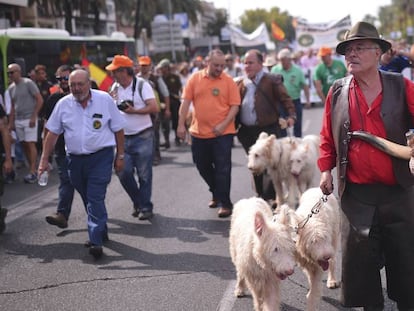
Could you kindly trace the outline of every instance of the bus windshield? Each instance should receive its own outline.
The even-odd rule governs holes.
[[[67,64],[69,65],[80,64],[84,58],[103,69],[111,60],[114,55],[119,54],[124,54],[134,59],[136,54],[134,40],[118,34],[113,37],[102,36],[80,37],[71,37],[65,30],[30,28],[9,28],[11,29],[0,30],[0,59],[3,69],[0,79],[1,85],[1,94],[3,94],[7,84],[7,77],[5,72],[8,64],[15,62],[19,64],[22,68],[22,75],[25,75],[38,64],[46,65],[48,76],[53,77],[56,70],[60,65]]]

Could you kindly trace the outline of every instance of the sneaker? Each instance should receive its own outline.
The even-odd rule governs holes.
[[[4,233],[5,227],[6,229],[5,219],[7,215],[8,211],[6,208],[0,208],[0,235],[3,231]]]
[[[66,218],[65,217],[62,213],[54,213],[54,214],[46,216],[45,219],[49,224],[54,225],[58,227],[63,229],[68,227],[68,223]]]
[[[139,220],[147,220],[152,218],[153,217],[153,213],[150,211],[146,211],[142,212],[143,211],[139,212],[138,217]]]
[[[37,174],[30,173],[28,174],[24,177],[24,181],[25,183],[29,183],[32,184],[37,182]]]

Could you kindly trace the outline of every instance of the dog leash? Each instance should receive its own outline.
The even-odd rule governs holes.
[[[306,218],[299,222],[297,226],[293,227],[297,235],[298,234],[299,230],[304,228],[312,216],[318,214],[320,211],[320,209],[324,203],[326,203],[328,199],[327,195],[323,195],[317,203],[312,207],[311,211],[307,216]]]

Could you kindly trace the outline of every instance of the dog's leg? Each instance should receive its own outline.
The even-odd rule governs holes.
[[[279,175],[276,169],[269,169],[269,171],[268,171],[272,180],[272,181],[276,194],[275,200],[278,207],[285,203],[284,195],[283,186],[280,180]]]
[[[320,266],[312,265],[305,268],[305,274],[307,275],[309,284],[309,290],[306,297],[307,299],[306,311],[314,311],[318,310],[319,303],[322,295],[322,278],[323,272]]]
[[[237,281],[234,294],[235,294],[236,297],[241,298],[239,297],[244,297],[246,294],[246,283],[244,278],[239,275],[239,273],[237,273]]]
[[[340,281],[336,280],[335,274],[336,266],[336,261],[339,241],[340,239],[337,234],[333,234],[332,244],[334,244],[332,246],[334,250],[334,254],[332,257],[329,261],[328,275],[327,280],[326,286],[331,289],[334,289],[340,287]]]
[[[264,311],[279,311],[280,305],[280,281],[276,279],[275,279],[271,281],[273,282],[268,282],[265,287],[264,290],[263,308],[261,309]]]

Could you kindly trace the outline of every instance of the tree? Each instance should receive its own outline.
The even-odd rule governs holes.
[[[219,36],[220,38],[221,33],[221,29],[227,25],[228,23],[228,16],[225,10],[220,9],[216,9],[215,12],[215,17],[216,17],[214,22],[209,22],[206,26],[205,33],[209,35],[210,36]]]
[[[273,7],[268,11],[264,9],[246,10],[240,19],[241,23],[241,27],[243,31],[248,33],[252,32],[264,21],[270,34],[271,30],[271,26],[272,22],[276,22],[277,25],[284,31],[286,40],[292,42],[295,38],[295,32],[294,28],[292,24],[293,18],[286,12],[281,12],[278,7]]]
[[[137,0],[134,2],[130,0],[115,0],[116,12],[118,20],[125,26],[130,26],[134,25],[134,37],[137,38],[143,28],[147,28],[149,37],[151,37],[151,23],[155,15],[160,14],[168,15],[168,1],[171,1],[172,13],[187,13],[189,20],[194,23],[197,23],[197,14],[198,12],[202,13],[201,0],[145,0],[147,1]]]

